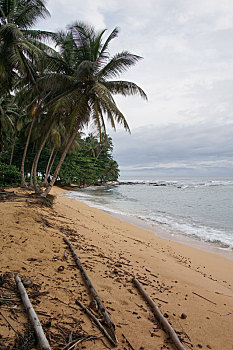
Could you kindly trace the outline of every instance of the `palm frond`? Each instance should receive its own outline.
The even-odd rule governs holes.
[[[46,9],[45,5],[45,1],[41,0],[19,0],[21,1],[17,1],[17,6],[14,10],[12,14],[12,19],[16,25],[23,29],[24,28],[29,28],[37,22],[39,18],[45,18],[50,15],[49,11]]]
[[[132,54],[127,51],[122,51],[124,52],[118,53],[98,72],[98,78],[104,80],[108,79],[109,78],[114,78],[119,76],[120,74],[125,72],[129,68],[134,65],[140,60],[143,58],[139,56]]]
[[[69,27],[69,29],[70,29],[76,46],[76,50],[80,59],[87,60],[92,60],[91,57],[92,57],[91,50],[91,41],[95,35],[95,31],[93,27],[82,22],[78,22]]]
[[[106,59],[104,58],[109,58],[109,55],[108,46],[111,40],[112,40],[118,36],[119,30],[117,27],[115,28],[114,28],[110,35],[108,37],[105,41],[99,54],[99,56],[102,60],[102,58]]]
[[[90,38],[90,53],[91,51],[90,60],[96,62],[97,62],[98,58],[99,60],[99,55],[103,45],[102,44],[102,38],[104,34],[106,31],[106,29],[103,30],[97,33]]]
[[[148,99],[146,94],[143,90],[142,88],[141,88],[136,84],[132,82],[126,81],[110,81],[106,82],[101,83],[113,94],[119,94],[123,96],[138,95],[140,95],[143,99],[147,100]]]
[[[107,115],[107,118],[110,122],[113,128],[115,129],[115,121],[119,124],[123,124],[124,128],[128,131],[130,132],[130,129],[125,117],[122,113],[118,108],[111,94],[105,87],[101,86],[101,84],[96,84],[93,88],[94,92],[95,90],[95,94],[92,98],[95,100],[93,101],[98,100],[99,106],[102,110],[105,115]]]
[[[21,29],[21,31],[26,38],[31,38],[37,40],[50,40],[57,41],[58,35],[57,33],[51,32],[50,31],[34,30],[30,29],[32,30],[26,29],[28,30]]]

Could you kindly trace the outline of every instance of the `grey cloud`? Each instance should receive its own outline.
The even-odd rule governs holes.
[[[197,173],[201,173],[206,172],[206,168],[215,173],[225,173],[232,174],[233,168],[233,143],[232,139],[233,131],[233,124],[223,125],[202,124],[198,125],[181,126],[176,124],[162,127],[151,126],[137,129],[133,131],[131,136],[127,135],[122,132],[112,135],[115,147],[115,151],[114,155],[118,162],[122,170],[139,170],[150,171],[154,170],[175,171],[178,173],[183,169],[191,169]]]
[[[232,159],[233,151],[232,141],[233,129],[233,47],[232,43],[233,25],[233,9],[231,0],[197,0],[193,1],[181,0],[146,0],[142,1],[132,0],[84,0],[49,0],[48,5],[52,19],[38,23],[40,28],[51,30],[62,28],[76,20],[81,20],[89,22],[98,28],[106,27],[111,30],[118,25],[121,30],[118,38],[112,42],[111,53],[126,49],[145,58],[121,77],[124,79],[134,81],[145,90],[150,101],[146,103],[137,97],[127,98],[116,97],[117,103],[133,130],[131,137],[120,132],[114,135],[115,155],[122,169],[144,169],[183,174],[188,171],[197,173],[208,172],[233,175]]]

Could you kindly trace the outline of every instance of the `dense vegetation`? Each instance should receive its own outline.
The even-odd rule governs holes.
[[[71,151],[66,157],[60,170],[58,180],[61,185],[65,185],[76,184],[80,186],[105,183],[109,181],[116,181],[119,175],[119,171],[117,162],[113,160],[112,155],[113,145],[110,137],[108,135],[106,141],[101,145],[97,138],[91,134],[87,137],[75,141],[76,150]],[[8,186],[20,183],[20,170],[21,161],[24,149],[21,142],[17,141],[15,145],[12,160],[13,165],[9,165],[11,158],[11,150],[2,152],[0,166],[0,186]],[[51,178],[51,176],[56,168],[62,152],[49,149],[48,147],[44,147],[38,163],[38,171],[40,174],[40,178],[41,185],[48,185]],[[35,150],[30,149],[25,164],[25,173],[28,174],[26,181],[30,182],[30,172],[35,154]]]
[[[46,197],[57,179],[63,184],[75,183],[81,185],[100,183],[117,179],[119,171],[117,164],[112,157],[113,146],[106,130],[106,120],[114,128],[118,122],[130,131],[125,117],[117,106],[113,96],[118,93],[124,96],[137,94],[146,99],[144,91],[133,82],[116,80],[121,74],[142,58],[125,51],[110,56],[109,45],[118,34],[117,27],[107,37],[106,30],[96,31],[93,27],[79,21],[68,26],[66,30],[56,33],[31,29],[38,19],[49,15],[44,0],[0,0],[0,161],[0,185],[9,185],[19,182],[19,169],[21,176],[21,186],[32,186],[37,194]],[[95,128],[95,135],[82,136],[82,130],[90,125]],[[46,42],[53,42],[52,47],[48,46]],[[41,180],[37,175],[43,175]]]

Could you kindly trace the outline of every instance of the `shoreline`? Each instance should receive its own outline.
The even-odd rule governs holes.
[[[75,197],[69,197],[68,192],[72,190],[68,190],[65,196],[69,198],[85,204],[91,207],[102,211],[114,217],[148,231],[153,232],[156,236],[169,241],[178,242],[185,245],[190,246],[203,251],[210,252],[226,257],[233,260],[233,249],[224,248],[214,243],[210,242],[202,241],[181,233],[176,233],[175,231],[171,232],[165,229],[161,226],[156,224],[152,224],[139,217],[131,215],[125,215],[121,213],[117,213],[106,208],[100,208],[91,203],[91,201],[83,201],[79,196],[77,200]]]
[[[63,195],[65,191],[55,187],[52,194],[56,196],[53,208],[44,207],[19,195],[19,200],[0,202],[1,220],[0,236],[1,240],[1,255],[0,268],[1,274],[17,273],[23,278],[30,278],[41,293],[34,302],[35,309],[40,312],[40,319],[43,324],[51,323],[50,329],[59,332],[55,325],[59,322],[60,327],[70,325],[79,324],[87,334],[100,335],[97,329],[75,304],[77,298],[88,307],[91,300],[84,283],[71,255],[62,239],[66,237],[71,241],[88,275],[108,310],[116,326],[116,331],[119,343],[115,350],[129,349],[124,337],[126,337],[134,349],[166,349],[175,350],[164,332],[158,325],[151,311],[131,283],[134,276],[143,283],[144,287],[181,338],[186,349],[187,342],[195,350],[202,349],[224,350],[233,350],[232,338],[233,330],[233,261],[223,256],[197,249],[193,247],[161,238],[150,231],[118,219],[101,210],[91,207],[84,203]],[[15,334],[0,317],[0,326],[1,342]],[[86,349],[104,350],[106,347],[98,340],[85,342]],[[13,326],[18,329],[20,324],[11,319]],[[18,316],[17,321],[23,321],[22,311]],[[4,315],[9,318],[11,313],[4,309]],[[19,188],[18,193],[24,193]],[[182,319],[182,313],[187,316]],[[31,293],[33,289],[27,289]]]
[[[205,241],[194,239],[188,236],[177,233],[171,233],[164,229],[158,225],[148,223],[142,219],[138,217],[131,216],[120,214],[114,214],[113,212],[106,210],[102,210],[110,215],[124,221],[136,226],[152,232],[158,237],[169,241],[176,242],[204,251],[209,252],[223,256],[233,260],[233,250],[229,250],[221,247],[213,243],[209,243]]]

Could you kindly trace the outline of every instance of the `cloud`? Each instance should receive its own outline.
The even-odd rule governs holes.
[[[126,49],[145,58],[123,75],[122,79],[134,81],[145,90],[149,99],[147,103],[138,97],[121,98],[117,96],[116,101],[133,131],[131,138],[120,132],[114,135],[115,154],[122,168],[142,169],[147,168],[181,172],[199,170],[219,173],[232,171],[233,99],[233,11],[232,0],[176,0],[146,0],[142,1],[132,0],[82,0],[48,0],[48,7],[51,13],[51,20],[41,21],[38,25],[41,29],[56,30],[78,20],[86,21],[98,28],[106,28],[110,31],[117,26],[121,29],[119,37],[113,40],[110,47],[112,54]]]
[[[180,169],[192,170],[196,173],[211,173],[220,174],[225,173],[231,176],[233,169],[233,145],[232,141],[233,127],[233,122],[223,127],[220,123],[212,125],[204,123],[197,125],[188,126],[190,125],[182,126],[177,124],[160,127],[151,126],[149,127],[143,127],[133,130],[132,135],[130,136],[121,132],[112,135],[115,147],[115,151],[114,155],[119,164],[122,171],[144,171],[144,172],[161,170],[168,171],[180,171]]]
[[[105,27],[105,23],[104,16],[101,10],[106,5],[105,1],[98,0],[98,1],[87,0],[83,1],[77,0],[66,0],[64,3],[64,0],[48,0],[47,3],[47,7],[50,12],[51,16],[49,20],[39,22],[39,27],[50,30],[55,31],[62,29],[65,30],[66,26],[80,20],[94,25],[97,29],[101,29]],[[112,6],[109,6],[113,1],[109,0],[108,3],[109,9]]]

